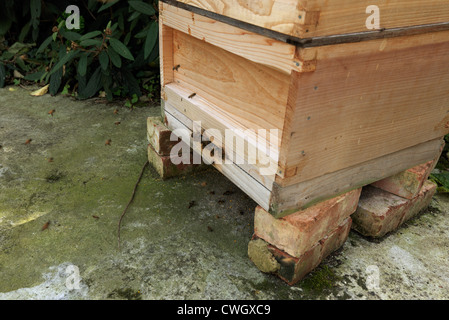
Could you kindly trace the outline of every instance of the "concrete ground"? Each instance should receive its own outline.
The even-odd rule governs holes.
[[[352,231],[344,246],[301,282],[294,286],[288,286],[276,277],[259,272],[247,256],[247,245],[253,232],[253,215],[256,204],[224,177],[212,169],[185,177],[161,181],[150,167],[145,171],[134,200],[122,223],[120,252],[117,243],[117,225],[147,156],[146,117],[160,113],[158,106],[130,109],[97,101],[78,101],[65,97],[32,97],[27,90],[16,87],[0,89],[0,299],[290,299],[449,299],[449,196],[437,194],[428,210],[396,232],[378,241],[371,241]],[[53,116],[47,113],[54,108]]]

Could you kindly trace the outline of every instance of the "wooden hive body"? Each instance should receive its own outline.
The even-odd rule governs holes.
[[[331,8],[324,7],[324,1],[307,1],[311,9],[298,14],[301,1],[280,0],[240,1],[160,1],[160,37],[162,96],[165,103],[165,121],[171,129],[184,128],[193,131],[193,121],[201,121],[202,130],[217,129],[224,138],[226,129],[248,131],[247,144],[256,146],[257,140],[270,148],[269,164],[249,161],[254,155],[251,148],[240,150],[226,148],[224,141],[214,139],[214,144],[221,146],[232,164],[213,164],[261,206],[279,217],[315,203],[384,178],[437,157],[445,134],[449,133],[449,22],[449,2],[435,1],[434,11],[421,13],[412,19],[418,5],[413,0],[402,15],[385,14],[385,27],[396,29],[367,32],[362,30],[364,24],[348,22],[340,25],[332,19]],[[290,17],[313,15],[315,11],[315,27],[303,31],[304,24],[291,22]],[[366,20],[365,1],[357,1],[358,6],[351,6],[352,1],[344,1],[343,16],[360,7]],[[252,14],[248,4],[260,4],[259,11],[271,7],[271,13],[257,20]],[[277,130],[277,137],[261,137],[258,129]],[[405,1],[389,1],[386,8],[395,8]],[[275,168],[273,174],[261,174],[266,167]],[[277,16],[286,23],[269,22]],[[295,3],[297,11],[286,10]],[[413,20],[415,25],[405,28]]]

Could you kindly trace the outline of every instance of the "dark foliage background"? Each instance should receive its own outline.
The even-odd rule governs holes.
[[[73,95],[80,99],[90,98],[100,93],[111,100],[117,97],[129,97],[128,102],[136,102],[139,97],[146,95],[151,99],[157,99],[159,92],[158,4],[158,0],[110,1],[105,3],[95,0],[0,0],[0,87],[10,84],[19,84],[25,82],[36,82],[42,85],[49,85],[49,92],[54,95],[60,92]],[[66,20],[72,12],[66,14],[66,8],[70,5],[76,5],[80,11],[80,28],[68,30]]]

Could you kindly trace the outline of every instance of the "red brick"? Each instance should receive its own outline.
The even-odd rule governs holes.
[[[412,199],[417,196],[421,189],[424,183],[428,178],[437,161],[433,160],[428,162],[412,168],[392,176],[376,182],[371,185],[386,191],[387,191],[403,198]]]
[[[172,133],[162,122],[159,117],[147,117],[147,137],[149,142],[155,151],[160,155],[165,156],[169,156],[170,152],[174,145],[178,144],[178,140],[174,141],[170,141],[171,133]]]
[[[340,196],[336,197],[290,215],[277,219],[260,207],[257,207],[255,213],[254,231],[255,235],[294,257],[300,257],[333,230],[356,210],[361,191],[361,189],[356,189]]]
[[[355,213],[351,216],[353,220],[353,229],[366,236],[378,238],[383,236],[390,232],[395,230],[400,227],[403,223],[416,215],[428,206],[436,189],[436,185],[432,182],[426,181],[417,196],[412,199],[406,199],[380,189],[370,186],[364,187],[360,198],[358,207]]]
[[[207,167],[205,164],[192,164],[194,159],[190,158],[190,164],[183,164],[183,163],[176,165],[171,161],[170,156],[163,156],[155,151],[150,143],[148,146],[148,158],[150,163],[157,172],[162,179],[165,179],[197,171],[202,170]]]
[[[267,256],[266,252],[259,256],[258,257],[262,256],[271,261],[273,257],[277,261],[278,265],[272,268],[274,274],[290,285],[292,285],[303,279],[306,275],[318,266],[324,259],[343,245],[347,238],[351,228],[351,218],[348,217],[339,225],[326,236],[318,242],[302,255],[299,257],[292,256],[273,245],[268,243],[266,245],[266,250],[272,254]],[[255,259],[250,255],[251,260],[255,262]],[[255,263],[257,267],[260,262],[260,260]],[[252,241],[260,238],[254,237]]]
[[[421,212],[424,209],[428,207],[435,193],[437,188],[436,184],[428,180],[424,184],[419,193],[410,203],[410,207],[406,210],[405,214],[402,219],[401,224],[411,219]]]

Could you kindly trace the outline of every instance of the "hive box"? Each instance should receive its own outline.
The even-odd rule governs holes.
[[[440,150],[443,136],[449,132],[449,1],[430,1],[422,11],[418,3],[398,0],[379,5],[381,30],[367,30],[365,26],[367,1],[304,1],[282,0],[236,1],[225,0],[185,1],[160,0],[160,38],[162,97],[165,102],[165,124],[172,130],[179,128],[194,131],[194,122],[200,122],[201,128],[207,133],[214,128],[213,143],[223,150],[226,163],[213,163],[217,168],[266,210],[280,217],[434,159]],[[226,144],[226,133],[230,130],[247,143],[246,148],[234,148]],[[259,159],[257,150],[266,156]]]

